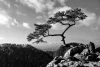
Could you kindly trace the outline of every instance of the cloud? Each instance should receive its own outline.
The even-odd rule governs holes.
[[[61,27],[61,25],[57,23],[56,24],[51,24],[52,25],[52,28],[51,28],[52,30],[59,30],[59,27]],[[61,28],[60,29],[61,29]]]
[[[99,15],[96,19],[96,20],[92,25],[91,23],[92,29],[92,31],[96,31],[100,29],[100,17]]]
[[[18,8],[19,6],[16,4],[13,5]]]
[[[57,24],[52,24],[51,23],[52,27],[51,29],[56,30],[58,30],[58,26],[60,25]]]
[[[2,2],[9,8],[12,6],[4,0],[0,0]]]
[[[98,24],[100,24],[100,15],[98,19]]]
[[[94,31],[95,31],[99,29],[99,27],[96,27],[91,30]]]
[[[38,16],[35,18],[40,19],[42,18],[42,16]]]
[[[55,23],[57,24],[51,24],[52,26],[52,28],[50,29],[55,30],[64,30],[65,28],[65,26],[63,26],[59,23]]]
[[[63,6],[67,5],[66,4],[66,1],[69,1],[67,0],[17,0],[15,1],[20,2],[25,5],[26,5],[31,8],[35,9],[36,12],[44,12],[44,10],[48,10],[49,11],[55,9],[55,5],[59,3],[56,2],[58,2]]]
[[[11,19],[8,15],[4,10],[0,10],[0,24],[3,25],[9,26],[9,22]]]
[[[4,38],[2,37],[0,37],[0,40],[4,40]]]
[[[49,44],[60,44],[62,42],[49,42],[51,41],[47,42]]]
[[[35,24],[46,24],[43,22],[38,22]]]
[[[80,25],[90,26],[95,23],[97,22],[97,15],[95,13],[87,11],[86,9],[82,9],[83,13],[85,13],[87,15],[86,19],[82,20],[84,21],[79,21]]]
[[[10,17],[8,13],[4,10],[0,9],[0,25],[7,26],[5,27],[10,27],[10,25],[14,25],[13,26],[17,24],[18,26],[18,24],[17,20]]]
[[[100,15],[97,20],[97,24],[95,28],[92,30],[99,30],[100,28]]]
[[[30,29],[30,27],[28,23],[23,22],[23,27],[28,28],[26,29]]]
[[[22,11],[17,10],[16,13],[17,15],[21,15],[25,16],[28,15],[21,12]]]
[[[12,25],[15,26],[19,26],[20,25],[18,21],[14,18],[12,21]]]
[[[16,1],[20,1],[22,4],[27,5],[27,6],[32,8],[35,9],[36,12],[41,12],[47,9],[50,10],[54,8],[55,3],[51,0],[18,0]]]
[[[67,0],[57,0],[61,5],[65,6],[66,5],[66,1],[69,1]]]

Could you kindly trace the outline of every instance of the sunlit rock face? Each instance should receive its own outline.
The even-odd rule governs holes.
[[[67,50],[64,55],[58,56],[53,59],[50,63],[48,63],[46,67],[100,67],[100,53],[96,51],[95,46],[95,44],[91,42],[90,43],[86,45],[79,45],[72,47],[71,47],[68,49]],[[81,52],[79,48],[81,46],[81,47],[84,46],[85,46],[84,50],[83,48]],[[80,51],[74,50],[75,51],[70,51],[73,50],[75,48],[76,50],[76,48]],[[73,56],[72,54],[71,56],[71,52],[74,52]],[[60,47],[60,50],[62,47],[64,46]],[[70,55],[67,55],[68,53]],[[67,56],[67,59],[66,57]]]
[[[80,45],[80,43],[69,43],[65,45],[61,45],[57,51],[55,53],[55,57],[58,56],[64,56],[64,55],[66,52],[67,51],[72,47],[74,47]]]

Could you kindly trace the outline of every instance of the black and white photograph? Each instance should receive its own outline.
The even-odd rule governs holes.
[[[0,67],[100,67],[100,0],[0,0]]]

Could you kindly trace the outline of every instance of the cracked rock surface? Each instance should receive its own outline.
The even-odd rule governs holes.
[[[100,53],[96,51],[95,50],[95,45],[91,42],[87,45],[81,45],[73,47],[72,47],[68,50],[66,52],[64,55],[65,56],[57,56],[49,63],[48,63],[46,67],[100,67]]]

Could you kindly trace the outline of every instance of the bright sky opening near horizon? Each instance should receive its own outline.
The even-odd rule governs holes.
[[[0,43],[8,43],[25,44],[30,44],[33,42],[28,42],[26,38],[27,38],[28,34],[33,32],[35,28],[34,25],[34,23],[46,23],[47,19],[51,16],[58,11],[63,11],[76,8],[81,8],[84,13],[88,16],[85,20],[78,22],[77,22],[76,26],[72,27],[67,31],[65,35],[66,35],[66,43],[75,42],[85,43],[89,43],[91,41],[98,45],[100,44],[100,0],[0,0]],[[51,46],[54,47],[54,46],[56,47],[62,44],[61,39],[60,37],[49,37],[44,39],[48,41],[48,43],[44,44],[45,43],[35,44],[31,44],[34,46],[42,48],[51,47]],[[50,33],[59,33],[63,31],[64,29],[64,27],[58,24],[54,24],[56,25],[52,25],[52,32]]]

